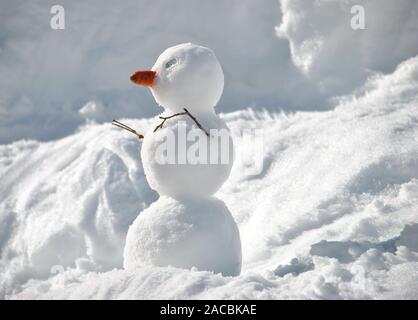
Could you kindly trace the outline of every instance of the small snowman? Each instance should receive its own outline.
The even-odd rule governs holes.
[[[134,269],[141,266],[165,266],[212,271],[227,276],[239,275],[241,268],[241,245],[238,228],[229,210],[222,201],[212,196],[223,184],[229,176],[233,162],[233,143],[225,122],[216,115],[214,108],[221,96],[224,85],[224,77],[222,69],[212,49],[188,43],[166,49],[159,57],[150,71],[136,71],[130,78],[134,83],[149,87],[157,103],[164,108],[155,125],[145,136],[138,135],[143,141],[141,155],[146,177],[151,187],[160,194],[160,198],[138,216],[128,230],[124,254],[124,269]],[[124,127],[117,122],[113,124]],[[135,133],[131,128],[125,128]]]

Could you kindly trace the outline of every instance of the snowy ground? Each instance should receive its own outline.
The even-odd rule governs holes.
[[[238,155],[244,155],[249,146],[239,137],[242,129],[252,127],[264,129],[264,170],[256,176],[246,176],[244,165],[237,162],[228,181],[216,195],[226,203],[238,224],[241,235],[243,259],[242,275],[236,277],[226,277],[208,272],[170,268],[143,268],[130,273],[122,269],[122,255],[127,228],[141,210],[158,198],[148,187],[139,158],[140,141],[108,124],[92,124],[82,127],[78,132],[56,141],[42,142],[23,140],[0,146],[0,297],[10,299],[67,299],[218,298],[222,299],[335,298],[363,299],[380,298],[418,298],[418,56],[401,63],[393,74],[375,77],[354,94],[338,100],[333,110],[322,112],[272,113],[249,110],[223,114],[233,133]],[[134,127],[146,129],[151,120],[126,119]]]

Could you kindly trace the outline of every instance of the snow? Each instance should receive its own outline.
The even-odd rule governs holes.
[[[130,225],[141,211],[151,209],[158,196],[147,184],[139,157],[140,140],[108,124],[88,124],[63,139],[47,142],[23,140],[0,146],[0,296],[9,299],[91,299],[169,299],[174,298],[195,299],[277,299],[281,298],[328,299],[418,298],[418,258],[416,235],[418,216],[418,55],[401,63],[392,74],[372,76],[364,86],[352,94],[339,98],[334,109],[322,112],[275,113],[250,109],[222,114],[234,139],[237,159],[228,180],[215,195],[226,204],[239,228],[242,248],[242,270],[238,277],[226,277],[212,272],[172,267],[141,266],[133,270],[122,270],[124,242]],[[250,147],[242,132],[246,128],[260,129],[264,137],[264,168],[257,175],[249,175],[243,158]],[[127,124],[144,132],[153,126],[153,120],[123,119]]]
[[[177,200],[167,197],[162,197],[141,213],[129,229],[126,240],[126,245],[124,253],[124,269],[131,270],[143,266],[173,266],[179,268],[205,270],[221,273],[226,276],[234,276],[239,275],[241,268],[241,246],[238,228],[230,212],[223,202],[215,198],[188,196]]]
[[[204,113],[213,112],[213,108],[217,105],[224,89],[224,74],[221,66],[214,52],[209,48],[190,43],[184,43],[166,49],[158,58],[151,70],[157,72],[157,80],[155,86],[151,87],[152,93],[157,103],[172,113],[182,112],[185,106],[194,115]]]
[[[324,110],[335,106],[330,99],[341,94],[347,94],[364,83],[375,72],[391,73],[402,60],[418,55],[417,4],[415,0],[362,0],[366,10],[366,30],[350,30],[350,7],[355,1],[326,0],[306,2],[301,0],[264,0],[262,4],[254,0],[200,0],[180,0],[169,3],[165,0],[127,0],[121,3],[110,0],[91,0],[87,2],[64,0],[59,1],[66,11],[66,30],[50,30],[50,8],[57,3],[51,0],[42,1],[2,0],[0,14],[0,74],[7,75],[0,78],[0,143],[9,143],[23,138],[47,141],[67,136],[87,120],[93,119],[101,123],[117,118],[141,118],[155,115],[155,105],[151,94],[145,94],[129,82],[129,75],[136,70],[149,68],[164,49],[172,45],[190,41],[212,48],[220,60],[225,73],[225,91],[217,109],[229,112],[251,107],[259,110],[265,108],[271,111]],[[94,101],[97,108],[90,107],[79,113],[80,108]],[[310,61],[309,66],[303,67],[304,61]],[[276,37],[275,25],[281,37]]]
[[[413,0],[364,0],[366,30],[350,29],[351,7],[359,1],[318,0],[309,2],[298,0],[247,0],[213,1],[180,0],[172,3],[164,0],[92,1],[86,2],[63,0],[59,3],[66,9],[66,30],[52,31],[49,26],[51,1],[2,0],[0,14],[0,153],[0,299],[288,299],[418,299],[418,42],[418,3]],[[169,200],[153,191],[159,187],[145,179],[146,164],[141,163],[140,150],[145,142],[107,123],[114,117],[144,133],[154,129],[156,120],[148,118],[160,112],[151,95],[129,82],[129,76],[134,70],[150,68],[161,51],[168,46],[190,41],[212,48],[221,62],[225,77],[225,91],[216,109],[231,130],[236,156],[228,181],[219,189],[230,172],[229,166],[212,189],[217,200],[210,197],[200,213],[205,217],[192,223],[167,224],[171,217],[158,206],[175,207],[180,216],[194,206],[193,200]],[[153,231],[174,230],[201,230],[210,213],[220,213],[232,218],[223,231],[238,225],[242,257],[241,274],[233,277],[221,275],[239,273],[231,265],[238,261],[237,246],[229,256],[229,265],[211,268],[222,273],[205,271],[178,257],[182,253],[167,242],[160,243],[173,255],[157,255],[149,238],[132,246],[148,245],[142,253],[151,254],[146,263],[123,269],[124,248],[129,228],[145,228],[146,224],[132,223],[136,220],[156,219],[160,226]],[[251,167],[250,158],[260,154],[263,166]],[[208,250],[208,245],[201,253],[213,254],[230,248]],[[248,139],[248,129],[256,131],[257,141]],[[210,244],[219,246],[222,238],[206,240]],[[202,179],[195,173],[189,177]]]
[[[197,2],[193,0],[180,0],[168,3],[164,0],[128,0],[121,3],[110,0],[92,0],[88,2],[63,0],[58,3],[66,9],[65,30],[50,30],[50,8],[57,3],[51,0],[44,1],[2,0],[0,14],[0,74],[7,75],[0,79],[0,143],[8,143],[22,138],[48,141],[63,137],[73,132],[86,119],[77,111],[92,100],[104,107],[94,112],[98,122],[110,121],[114,118],[135,117],[140,118],[153,116],[157,112],[152,94],[146,94],[129,81],[129,76],[134,70],[150,68],[159,54],[166,48],[179,43],[192,42],[212,48],[222,63],[226,76],[226,89],[218,110],[236,110],[257,104],[274,110],[278,106],[301,105],[277,89],[289,86],[290,73],[303,82],[295,67],[291,64],[286,41],[280,40],[275,36],[274,27],[280,18],[278,0],[265,0],[262,6],[255,0],[204,0]],[[299,91],[290,87],[289,91]],[[309,93],[306,85],[304,92]]]
[[[333,0],[322,0],[306,2],[302,0],[281,0],[280,4],[283,15],[281,22],[276,29],[277,34],[281,37],[289,40],[292,61],[298,66],[301,71],[318,84],[318,89],[327,97],[349,93],[363,84],[369,76],[377,72],[391,73],[399,63],[418,54],[418,44],[415,40],[418,36],[418,3],[413,0],[364,0],[360,1],[352,0],[343,1]],[[364,8],[365,30],[351,29],[351,20],[354,16],[350,9],[355,5],[360,5]]]
[[[161,123],[161,119],[153,119],[151,128],[145,135],[141,150],[141,156],[143,163],[144,171],[151,188],[161,194],[174,197],[185,195],[210,196],[217,192],[229,177],[234,160],[233,149],[234,145],[229,132],[224,121],[213,115],[205,117],[198,117],[200,123],[211,134],[208,138],[202,129],[197,128],[193,120],[186,115],[168,120],[164,125],[163,129],[159,129],[154,134],[153,129]]]

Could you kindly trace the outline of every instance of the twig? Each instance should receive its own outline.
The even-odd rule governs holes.
[[[159,129],[162,129],[165,122],[165,121],[174,117],[183,115],[187,115],[195,122],[199,129],[201,129],[207,135],[205,136],[209,136],[209,134],[198,121],[186,108],[183,108],[184,112],[177,113],[167,117],[159,116],[159,118],[163,120],[154,130],[153,132],[155,132]]]
[[[184,109],[186,114],[190,116],[190,117],[203,132],[204,130],[204,132],[208,137],[209,135],[209,134],[198,121],[185,107]]]
[[[185,112],[180,112],[182,113],[177,113],[167,117],[159,116],[159,118],[163,120],[158,126],[157,125],[153,132],[155,132],[159,129],[162,129],[165,122],[167,120],[177,116],[184,115],[187,113]]]
[[[126,125],[116,120],[113,120],[112,123],[112,125],[114,125],[120,128],[128,131],[136,135],[139,139],[143,139],[144,137],[143,135],[138,133],[137,131]]]

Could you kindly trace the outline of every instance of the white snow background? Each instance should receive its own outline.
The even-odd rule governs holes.
[[[274,299],[285,298],[326,299],[418,298],[418,4],[415,0],[313,1],[292,0],[170,1],[60,1],[66,10],[66,30],[53,31],[49,26],[51,1],[1,0],[0,5],[0,141],[0,226],[0,299],[57,299],[235,298]],[[216,195],[226,203],[240,228],[244,266],[240,277],[226,277],[208,272],[170,268],[145,268],[130,272],[122,270],[122,255],[127,229],[138,214],[159,196],[148,187],[139,156],[140,142],[135,137],[109,125],[113,116],[145,132],[150,123],[150,117],[161,111],[155,104],[150,93],[131,84],[128,77],[133,70],[149,68],[166,47],[189,40],[210,47],[215,51],[224,68],[226,87],[218,109],[232,131],[238,155],[244,155],[249,146],[239,133],[245,128],[261,128],[264,136],[264,170],[256,176],[245,176],[245,166],[237,161],[228,181]],[[360,2],[366,8],[366,30],[351,30],[350,7]]]

